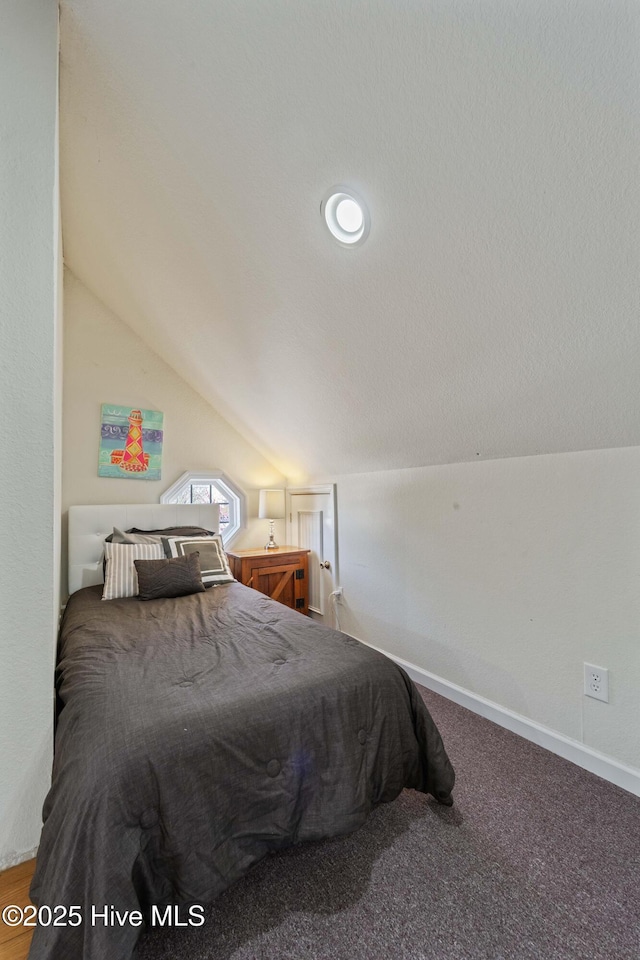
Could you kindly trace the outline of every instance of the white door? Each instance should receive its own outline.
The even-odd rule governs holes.
[[[309,615],[333,628],[336,624],[332,594],[338,582],[336,530],[336,507],[335,485],[287,489],[288,544],[309,549]]]

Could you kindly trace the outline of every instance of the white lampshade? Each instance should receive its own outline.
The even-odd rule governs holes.
[[[285,491],[281,489],[261,489],[259,496],[259,518],[272,520],[285,518]]]

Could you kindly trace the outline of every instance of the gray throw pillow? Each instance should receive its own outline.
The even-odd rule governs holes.
[[[181,526],[179,527],[169,527],[151,530],[143,530],[135,527],[127,529],[126,534],[135,534],[169,536],[212,536],[213,532],[201,527],[195,526]]]
[[[202,581],[199,556],[198,552],[192,552],[174,559],[148,560],[138,560],[134,561],[138,578],[138,599],[145,600],[180,597],[200,592],[204,592],[205,588]]]
[[[156,543],[161,542],[161,536],[143,535],[123,532],[118,528],[114,526],[113,533],[105,540],[108,542],[121,543],[125,544],[138,543]]]

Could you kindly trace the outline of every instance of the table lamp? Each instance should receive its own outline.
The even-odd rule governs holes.
[[[274,520],[285,518],[285,491],[281,489],[261,489],[259,493],[259,513],[258,515],[260,519],[268,519],[270,523],[270,529],[269,540],[264,549],[272,549],[278,546],[274,539]]]

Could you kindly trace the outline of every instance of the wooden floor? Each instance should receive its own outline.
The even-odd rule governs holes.
[[[28,892],[35,866],[35,860],[31,860],[0,873],[0,918],[5,907],[9,905],[15,905],[22,908],[26,907],[30,902]],[[7,926],[0,920],[0,960],[25,960],[28,953],[33,931],[20,926],[15,928]]]

